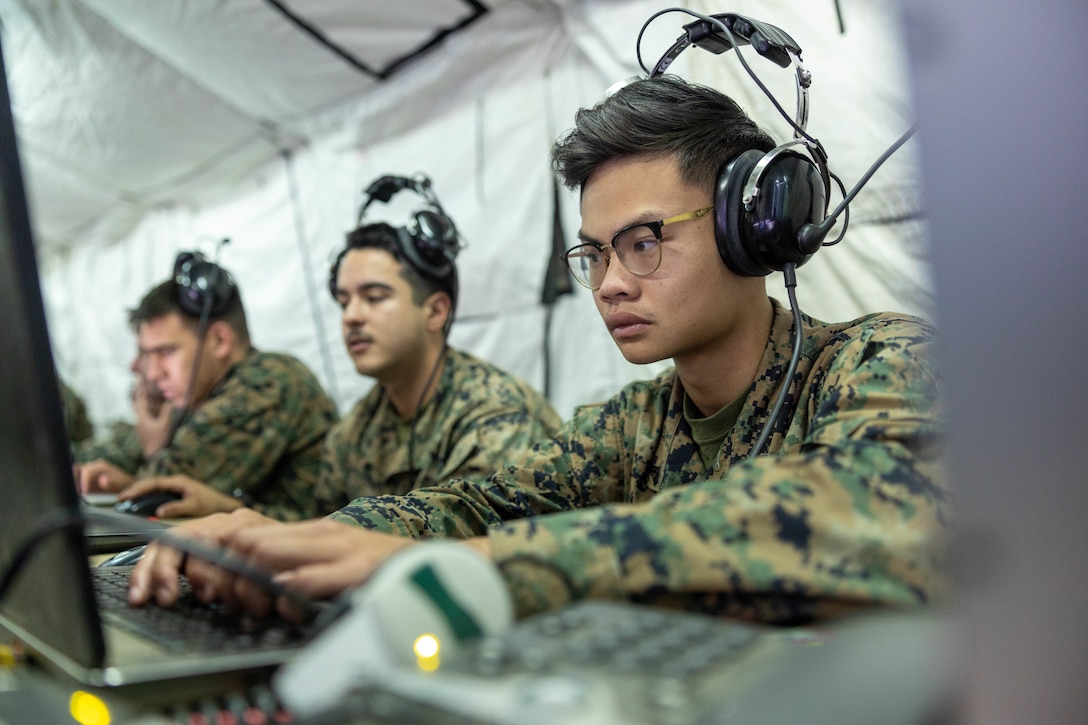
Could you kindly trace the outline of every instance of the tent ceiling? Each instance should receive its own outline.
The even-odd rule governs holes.
[[[396,3],[344,2],[340,0],[237,0],[226,2],[150,2],[139,0],[0,0],[4,53],[39,244],[66,246],[121,207],[134,219],[148,209],[171,204],[196,204],[229,191],[239,180],[282,153],[302,145],[321,129],[323,115],[388,81],[448,36],[462,31],[488,11],[477,0],[400,0]]]

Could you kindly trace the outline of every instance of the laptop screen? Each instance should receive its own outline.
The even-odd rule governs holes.
[[[89,667],[100,663],[105,652],[89,575],[86,545],[78,522],[79,502],[71,471],[70,450],[63,417],[60,393],[47,329],[3,58],[0,48],[0,315],[0,482],[0,576],[12,575],[13,581],[0,603],[0,624],[22,637],[28,636]],[[20,551],[37,539],[20,565],[16,560]]]

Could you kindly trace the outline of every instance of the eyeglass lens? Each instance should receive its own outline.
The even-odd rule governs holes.
[[[639,225],[623,231],[614,238],[611,249],[601,250],[590,244],[582,245],[572,250],[567,257],[568,266],[578,282],[592,289],[598,289],[603,282],[608,263],[606,256],[614,252],[618,256],[621,263],[633,274],[641,276],[652,274],[660,264],[660,244],[651,226]]]

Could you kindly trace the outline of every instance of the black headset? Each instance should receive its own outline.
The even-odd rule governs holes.
[[[225,313],[236,294],[236,288],[232,276],[215,262],[209,261],[200,252],[180,252],[175,261],[173,277],[177,293],[177,300],[184,311],[195,317],[215,317]],[[229,241],[224,239],[220,245]]]
[[[806,133],[808,110],[808,90],[812,76],[800,64],[801,49],[789,35],[775,26],[734,14],[707,16],[690,13],[701,19],[683,26],[685,31],[648,74],[650,78],[661,75],[682,51],[692,44],[718,54],[739,45],[750,44],[759,53],[784,68],[796,63],[797,111],[793,123],[795,138],[767,152],[749,149],[725,164],[717,177],[714,197],[716,242],[721,257],[730,270],[742,276],[764,276],[792,264],[802,266],[822,244],[824,235],[810,232],[826,217],[830,179],[826,156],[821,144]],[[745,68],[766,92],[765,88],[745,64]],[[780,111],[777,101],[767,92]]]
[[[423,276],[448,288],[455,305],[457,291],[455,258],[461,247],[459,234],[452,220],[444,211],[432,188],[430,179],[421,174],[413,177],[385,175],[372,182],[364,192],[364,201],[358,213],[356,228],[362,226],[366,211],[375,200],[386,203],[398,192],[406,189],[411,190],[424,199],[426,205],[414,211],[407,225],[395,228],[399,248],[410,265]],[[339,253],[330,269],[329,288],[335,299],[338,270],[347,249]]]

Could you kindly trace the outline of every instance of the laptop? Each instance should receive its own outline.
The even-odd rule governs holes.
[[[293,640],[281,646],[252,651],[171,652],[120,627],[117,616],[103,611],[93,587],[86,519],[95,508],[81,504],[72,476],[71,457],[45,316],[3,60],[0,52],[0,257],[0,338],[5,348],[0,363],[0,583],[0,627],[15,636],[44,667],[88,688],[123,688],[138,701],[173,701],[207,692],[221,692],[257,681],[302,645]],[[111,524],[134,529],[137,539],[154,533],[162,527],[121,514],[112,517],[99,509],[95,521],[99,531],[109,531]]]

